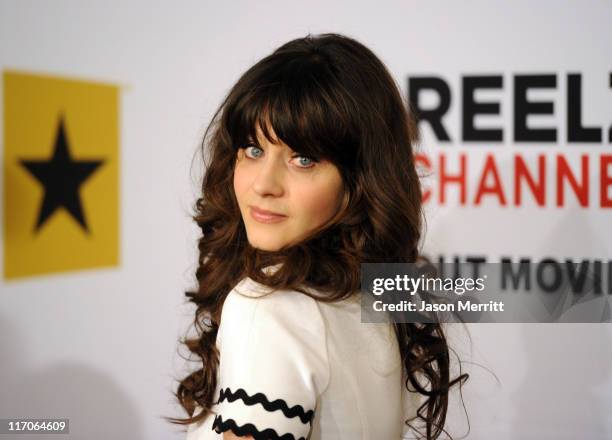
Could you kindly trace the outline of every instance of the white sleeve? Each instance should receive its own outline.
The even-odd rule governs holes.
[[[315,300],[299,292],[281,290],[262,297],[245,296],[233,289],[228,295],[223,306],[218,336],[218,344],[220,353],[218,406],[212,429],[219,433],[230,430],[239,436],[250,435],[256,440],[265,439],[307,439],[310,432],[318,398],[329,382],[329,366],[327,354],[325,324]]]

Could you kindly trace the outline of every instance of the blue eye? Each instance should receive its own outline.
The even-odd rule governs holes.
[[[245,150],[245,156],[251,159],[258,159],[263,155],[264,151],[262,148],[253,143],[250,143],[240,148]],[[304,169],[311,168],[316,164],[317,160],[311,157],[305,155],[295,154],[292,159],[298,158],[298,168],[302,168]]]
[[[254,157],[260,157],[263,152],[263,150],[255,145],[250,144],[245,147],[245,154],[249,157],[251,157],[247,152],[252,148],[254,152],[253,153]]]
[[[316,161],[315,161],[311,158],[307,156],[299,155],[295,156],[293,156],[299,158],[300,167],[303,168],[309,168],[313,166]]]

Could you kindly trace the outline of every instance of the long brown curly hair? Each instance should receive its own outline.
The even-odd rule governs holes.
[[[181,341],[198,360],[199,368],[180,381],[175,396],[188,414],[188,418],[166,418],[173,423],[185,425],[199,421],[207,415],[214,401],[219,361],[216,339],[223,302],[230,291],[244,276],[276,289],[291,289],[309,295],[302,285],[323,293],[316,300],[330,302],[343,299],[360,291],[360,263],[415,262],[420,257],[419,246],[423,220],[421,187],[413,155],[419,136],[415,120],[386,66],[372,51],[354,39],[339,34],[327,33],[291,40],[248,69],[230,90],[207,127],[202,144],[205,169],[201,196],[195,204],[194,219],[202,232],[198,247],[197,289],[184,293],[197,307],[193,324],[198,336]],[[336,216],[299,243],[288,245],[277,251],[265,251],[249,245],[233,187],[233,172],[238,150],[257,137],[256,127],[260,127],[268,140],[275,143],[267,126],[272,127],[277,137],[296,152],[312,158],[329,160],[338,167],[343,179],[346,203]],[[405,387],[426,397],[415,416],[425,423],[426,439],[435,439],[444,431],[450,386],[467,379],[466,373],[450,381],[449,349],[442,327],[438,324],[394,323],[405,372]],[[283,263],[275,273],[264,273],[263,267]]]

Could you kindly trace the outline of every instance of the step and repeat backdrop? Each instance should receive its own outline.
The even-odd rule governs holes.
[[[579,268],[606,295],[612,295],[612,3],[599,1],[427,2],[408,1],[308,2],[149,2],[1,1],[0,6],[0,137],[2,148],[2,211],[0,303],[0,418],[68,419],[70,438],[183,439],[185,431],[162,418],[184,416],[173,396],[178,380],[197,366],[182,359],[187,354],[177,342],[188,331],[194,311],[184,300],[184,291],[194,287],[198,231],[190,218],[202,173],[200,145],[205,128],[221,99],[245,69],[286,41],[312,33],[335,32],[356,38],[372,49],[388,67],[419,120],[421,142],[414,148],[424,187],[426,220],[423,253],[436,262],[473,264],[515,262],[555,275]],[[447,429],[453,436],[480,439],[611,439],[612,433],[612,335],[609,310],[602,310],[601,319],[582,323],[492,323],[450,324],[447,331],[453,351],[454,372],[471,374],[461,393],[451,396]],[[25,438],[10,432],[1,438]],[[552,282],[541,276],[534,284]]]

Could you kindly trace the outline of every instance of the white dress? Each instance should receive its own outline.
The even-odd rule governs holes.
[[[246,277],[229,293],[223,307],[217,341],[220,357],[215,405],[205,419],[188,427],[187,440],[218,440],[223,438],[222,432],[231,430],[238,435],[251,435],[257,440],[281,439],[286,440],[375,440],[400,439],[409,432],[403,421],[414,415],[420,402],[415,393],[408,393],[403,382],[403,371],[397,341],[391,324],[361,323],[360,296],[356,295],[344,301],[329,303],[318,301],[297,291],[279,290],[265,296],[271,289]]]

